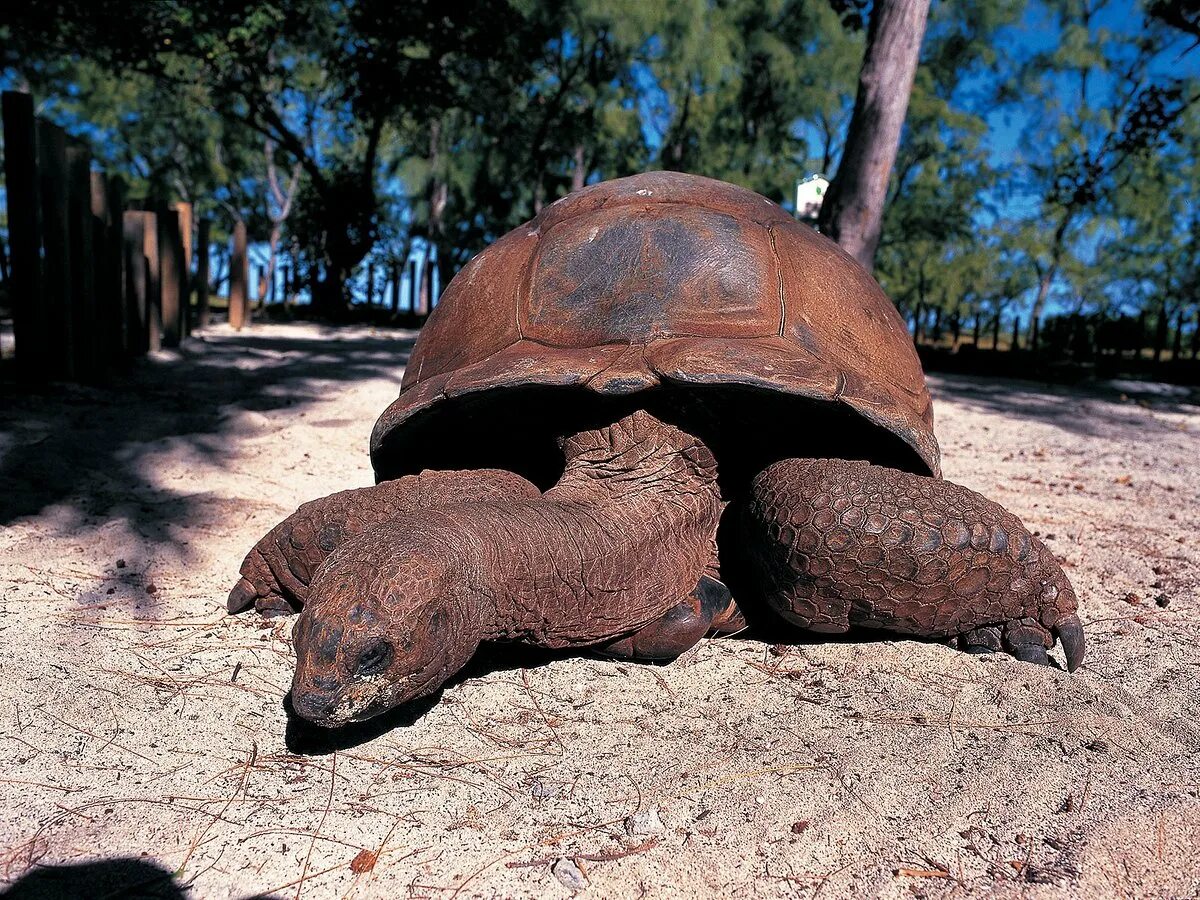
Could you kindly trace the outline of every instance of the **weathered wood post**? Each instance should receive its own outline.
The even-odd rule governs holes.
[[[172,209],[163,208],[156,212],[160,281],[162,325],[162,347],[174,348],[179,346],[183,333],[184,300],[183,285],[183,254],[178,213]]]
[[[209,249],[211,221],[205,218],[199,221],[197,232],[196,297],[197,312],[196,319],[198,327],[206,327],[209,323],[209,273],[210,253]]]
[[[146,257],[145,214],[140,211],[125,211],[122,216],[125,280],[125,332],[126,350],[131,356],[144,354],[149,347],[149,326],[148,263]]]
[[[245,223],[239,220],[234,226],[232,240],[229,283],[229,324],[236,330],[241,330],[248,318],[248,291],[249,274],[247,250],[247,233]]]
[[[162,349],[163,318],[162,305],[161,254],[160,252],[158,218],[154,212],[142,212],[147,274],[147,341],[150,352]]]
[[[115,197],[115,185],[111,186],[103,173],[93,171],[90,175],[91,199],[90,209],[92,222],[94,254],[96,329],[101,367],[108,368],[123,355],[124,328],[121,283],[122,270],[119,231],[113,227],[113,207],[111,202]]]
[[[66,148],[66,136],[62,129],[40,120],[37,127],[39,189],[42,209],[43,271],[43,288],[47,319],[47,343],[44,349],[49,376],[53,378],[73,378],[75,374],[71,313],[70,226]]]
[[[73,366],[76,378],[85,381],[94,381],[100,375],[100,355],[96,295],[94,228],[92,222],[91,158],[88,149],[73,141],[67,149],[71,288],[71,319]]]
[[[6,199],[8,218],[10,265],[10,291],[18,378],[24,381],[42,380],[48,375],[47,356],[49,341],[47,310],[43,295],[41,260],[41,227],[36,130],[32,98],[29,94],[5,91],[2,97],[2,109],[5,157]]]
[[[186,337],[190,330],[193,319],[191,312],[192,279],[191,274],[193,270],[193,232],[194,228],[193,207],[192,203],[180,201],[173,206],[178,218],[182,263],[180,271],[181,312],[180,328],[182,336]]]

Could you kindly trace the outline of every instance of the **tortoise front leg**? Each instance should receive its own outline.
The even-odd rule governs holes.
[[[1056,637],[1062,642],[1069,672],[1079,667],[1085,651],[1075,592],[1053,554],[1008,511],[973,491],[949,482],[855,461],[832,459],[789,459],[771,465],[755,479],[747,512],[747,547],[766,598],[778,612],[806,629],[841,632],[857,626],[946,639],[968,651],[1004,650],[1022,660],[1045,664]]]
[[[509,471],[488,469],[463,471],[427,471],[365,488],[342,491],[301,505],[296,511],[269,531],[249,552],[240,569],[241,577],[227,598],[228,611],[238,613],[252,606],[265,615],[288,615],[303,607],[314,572],[336,548],[347,540],[414,510],[450,503],[513,499],[530,499],[541,495],[534,484]]]

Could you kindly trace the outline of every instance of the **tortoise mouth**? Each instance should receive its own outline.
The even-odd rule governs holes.
[[[919,474],[931,474],[931,468],[908,442],[847,406],[765,388],[734,384],[695,385],[664,383],[629,395],[604,395],[578,385],[556,386],[526,384],[444,398],[415,412],[399,426],[377,430],[371,454],[377,480],[392,479],[427,469],[501,468],[518,473],[545,491],[559,479],[564,464],[557,440],[563,435],[605,426],[639,408],[703,440],[717,455],[723,498],[733,500],[748,488],[751,478],[772,462],[796,456],[859,459]]]

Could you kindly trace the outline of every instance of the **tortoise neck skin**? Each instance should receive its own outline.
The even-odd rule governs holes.
[[[539,499],[440,505],[420,515],[397,518],[341,546],[313,577],[306,606],[292,634],[298,661],[292,689],[293,706],[304,718],[329,727],[364,719],[434,691],[466,664],[483,640],[518,640],[549,648],[593,645],[617,638],[660,617],[693,589],[706,569],[721,508],[714,457],[700,441],[641,410],[599,430],[581,432],[561,442],[567,464],[559,482]]]

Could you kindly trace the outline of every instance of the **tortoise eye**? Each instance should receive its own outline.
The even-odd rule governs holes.
[[[387,641],[378,641],[360,654],[357,664],[357,672],[361,675],[373,675],[382,671],[391,663],[393,656],[393,648]]]

